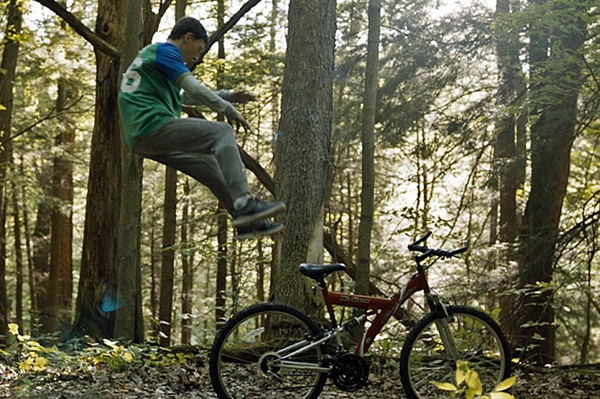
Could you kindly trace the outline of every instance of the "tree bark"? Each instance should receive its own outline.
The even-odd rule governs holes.
[[[287,213],[281,218],[285,225],[281,250],[281,260],[280,281],[286,281],[274,288],[274,299],[311,313],[315,310],[310,285],[298,272],[298,264],[307,261],[312,238],[323,237],[315,229],[322,229],[323,207],[327,181],[331,136],[335,22],[336,14],[336,0],[291,0],[289,4],[289,26],[282,95],[282,114],[279,131],[281,132],[276,143],[275,158],[277,167],[275,176],[277,197],[287,204]]]
[[[194,257],[192,253],[187,253],[183,250],[182,259],[182,282],[181,305],[182,310],[181,329],[181,341],[182,345],[191,345],[192,329],[193,297],[193,292],[194,274],[193,265]],[[183,207],[181,229],[181,241],[185,247],[188,243],[190,232],[190,205],[187,199]],[[184,197],[189,198],[190,191],[189,187],[188,178],[184,178]]]
[[[51,333],[57,331],[60,325],[66,326],[71,324],[71,313],[73,288],[72,273],[72,241],[73,235],[72,214],[74,190],[73,185],[73,167],[71,158],[75,139],[75,129],[64,116],[61,120],[63,127],[55,140],[55,145],[59,150],[59,154],[55,157],[53,167],[52,196],[55,202],[51,215],[50,270],[48,282],[48,289],[49,295],[46,303],[49,309],[41,320],[42,328],[45,333]],[[75,97],[74,90],[66,80],[60,79],[58,87],[57,112],[63,112],[68,106],[68,100]]]
[[[95,122],[92,137],[90,164],[81,268],[76,309],[75,334],[87,334],[93,337],[112,337],[114,333],[114,303],[116,284],[117,236],[118,232],[121,177],[121,148],[122,142],[120,120],[114,116],[118,114],[118,85],[120,77],[120,62],[95,48],[97,68],[97,74]],[[122,41],[125,3],[117,0],[99,0],[98,5],[98,13],[96,21],[96,34],[116,48],[120,48]]]
[[[20,208],[19,193],[16,184],[13,179],[11,186],[13,217],[13,226],[14,238],[16,279],[15,294],[15,302],[16,322],[19,327],[19,331],[24,332],[23,313],[23,303],[24,299],[23,294],[24,278],[24,259],[23,255],[21,234],[22,230],[22,225],[20,215],[21,213]],[[11,159],[11,164],[14,163]]]
[[[498,197],[494,199],[492,220],[498,222],[491,234],[491,246],[498,242],[505,245],[498,256],[506,262],[516,261],[514,248],[519,230],[519,221],[517,203],[517,190],[522,187],[525,173],[524,150],[520,144],[523,140],[521,126],[525,113],[523,109],[523,100],[526,88],[519,58],[521,47],[518,33],[507,25],[510,16],[519,12],[518,2],[511,0],[497,0],[496,5],[496,51],[499,74],[499,88],[497,94],[498,113],[495,126],[494,161],[496,177],[494,181]],[[514,304],[511,296],[501,296],[499,300],[501,309],[500,322],[514,349],[519,328],[512,316]],[[497,259],[490,259],[490,270],[496,267]]]
[[[381,1],[377,0],[370,0],[368,7],[368,19],[369,23],[368,34],[367,57],[361,131],[362,151],[361,208],[358,239],[357,273],[356,278],[355,293],[369,295],[371,248],[371,238],[374,214],[375,168],[374,162],[375,150],[374,137],[378,80],[378,69]]]
[[[0,68],[0,115],[0,142],[5,143],[0,149],[0,346],[4,345],[8,332],[8,321],[9,313],[6,286],[6,207],[6,173],[11,152],[11,145],[9,139],[12,123],[13,101],[13,90],[16,73],[16,68],[19,51],[19,43],[22,30],[22,2],[18,0],[10,0],[6,12],[6,27],[4,37],[4,46]]]
[[[114,332],[114,336],[133,342],[144,342],[144,330],[142,308],[140,246],[141,238],[141,206],[143,167],[142,159],[134,154],[125,146],[121,146],[121,178],[118,235],[117,262],[117,293],[115,297],[116,305]],[[142,0],[127,0],[125,7],[124,40],[121,55],[121,63],[120,76],[124,73],[143,45],[144,27],[142,11],[146,2]]]
[[[520,250],[518,287],[526,291],[519,299],[519,305],[515,310],[515,316],[522,330],[519,336],[519,346],[524,349],[522,359],[541,364],[553,362],[555,354],[555,333],[552,284],[554,263],[554,251],[558,235],[563,201],[566,193],[570,164],[570,154],[575,134],[578,95],[582,85],[582,62],[579,53],[587,35],[584,20],[586,14],[585,5],[573,2],[566,8],[554,10],[552,15],[537,17],[536,21],[564,27],[559,30],[533,24],[530,34],[529,57],[531,69],[531,80],[534,122],[531,128],[531,188],[523,218],[523,223],[520,235],[521,246]],[[537,0],[535,4],[542,5],[545,0]],[[570,21],[565,26],[561,21]]]
[[[42,317],[42,311],[45,307],[48,293],[47,289],[50,263],[50,242],[51,210],[46,200],[38,201],[35,223],[31,239],[32,243],[32,275],[30,276],[33,295],[31,299],[35,304],[31,307],[37,310],[32,313],[32,327],[31,334],[36,337],[39,333],[40,318]],[[49,186],[50,175],[48,166],[49,162],[42,162],[41,170],[38,177],[38,181],[42,190],[46,191]]]
[[[165,169],[166,173],[165,186],[165,199],[163,209],[163,233],[162,246],[161,269],[159,311],[160,333],[160,344],[163,346],[169,346],[171,341],[171,336],[173,308],[174,276],[174,268],[175,252],[173,247],[175,243],[176,233],[176,193],[177,171],[167,166]]]

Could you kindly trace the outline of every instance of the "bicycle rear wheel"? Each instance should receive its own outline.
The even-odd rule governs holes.
[[[465,306],[449,306],[447,310],[452,319],[441,318],[435,313],[430,313],[418,323],[411,330],[402,349],[400,361],[400,374],[403,387],[409,399],[426,399],[448,397],[448,393],[440,390],[431,381],[456,384],[456,361],[466,361],[469,368],[476,371],[482,383],[484,393],[492,391],[497,384],[508,377],[510,373],[510,360],[508,344],[497,323],[485,313],[477,309]],[[446,347],[447,341],[442,339],[442,329],[446,330],[455,348],[454,355],[451,348]]]
[[[318,332],[317,326],[308,317],[296,310],[284,305],[269,303],[263,303],[247,308],[236,315],[225,324],[216,338],[211,351],[209,361],[210,375],[213,388],[220,398],[232,399],[251,398],[263,399],[290,398],[315,399],[321,393],[328,373],[313,369],[321,366],[323,362],[321,348],[317,346],[290,357],[289,354],[300,348],[309,336],[315,336]],[[298,367],[282,364],[282,360],[304,364]],[[297,344],[295,349],[289,350],[290,346]]]

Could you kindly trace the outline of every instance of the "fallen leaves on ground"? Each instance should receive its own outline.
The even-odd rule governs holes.
[[[37,372],[25,372],[7,358],[2,359],[0,366],[0,397],[5,398],[76,399],[85,398],[128,399],[162,398],[211,399],[217,398],[212,390],[208,376],[207,355],[205,351],[200,351],[192,355],[187,356],[185,361],[171,364],[154,364],[150,362],[137,362],[115,370],[105,365],[81,365],[57,368],[49,367]],[[600,399],[600,364],[591,366],[538,368],[521,366],[515,372],[517,382],[511,392],[517,399],[552,398]],[[398,375],[384,375],[372,371],[368,386],[356,392],[342,392],[329,383],[320,398],[327,399],[340,398],[362,398],[377,399],[404,398]]]

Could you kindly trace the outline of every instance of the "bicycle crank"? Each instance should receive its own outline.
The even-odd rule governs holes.
[[[329,376],[337,387],[342,390],[350,392],[358,390],[365,386],[368,382],[369,366],[367,362],[363,357],[350,353],[346,353],[338,357],[334,360],[333,368]]]

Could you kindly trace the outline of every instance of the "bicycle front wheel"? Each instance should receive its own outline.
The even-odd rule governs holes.
[[[321,392],[327,377],[326,368],[322,367],[323,357],[320,346],[305,349],[308,344],[307,338],[318,334],[318,328],[307,316],[288,306],[270,303],[263,303],[247,308],[236,315],[225,324],[216,338],[210,354],[209,363],[211,383],[219,398],[226,399],[250,398],[263,399],[287,398],[316,399]]]
[[[508,377],[510,373],[510,360],[508,344],[497,323],[485,313],[477,309],[465,306],[448,306],[447,310],[451,318],[446,318],[434,313],[429,314],[412,328],[402,349],[400,361],[400,374],[403,387],[409,399],[420,399],[445,398],[449,395],[431,382],[450,383],[456,385],[456,369],[457,361],[466,361],[469,369],[476,371],[481,381],[484,393],[492,391],[497,384]]]

